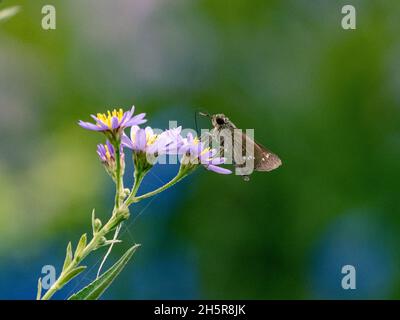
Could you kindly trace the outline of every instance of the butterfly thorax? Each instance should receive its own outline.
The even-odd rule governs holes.
[[[230,121],[228,117],[227,117],[223,114],[216,114],[211,117],[212,124],[214,128],[218,130],[229,129],[231,130],[236,129],[236,126]]]

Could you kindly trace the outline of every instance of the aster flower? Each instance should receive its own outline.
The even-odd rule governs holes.
[[[161,140],[162,139],[164,140],[163,141],[167,142],[165,153],[172,155],[173,154],[178,154],[180,149],[183,144],[183,139],[181,135],[181,132],[182,128],[180,125],[179,127],[166,130],[159,135]]]
[[[218,166],[225,163],[225,158],[219,157],[215,157],[217,153],[216,149],[212,149],[204,146],[206,145],[197,138],[198,137],[194,138],[192,134],[188,132],[187,138],[183,139],[183,144],[179,150],[179,153],[183,155],[181,160],[182,166],[186,167],[185,170],[194,170],[200,164],[204,166],[208,170],[213,171],[217,173],[224,174],[228,174],[233,173],[229,170]]]
[[[145,171],[145,172],[151,168],[159,155],[170,154],[173,150],[177,150],[180,142],[178,138],[181,128],[165,131],[160,134],[156,134],[150,126],[143,129],[136,126],[132,126],[130,134],[130,138],[124,134],[121,141],[123,146],[133,150],[133,155],[136,170]]]
[[[137,126],[132,126],[130,134],[130,140],[128,136],[123,135],[122,140],[122,144],[136,152],[142,152],[148,155],[152,155],[156,156],[168,153],[171,153],[171,150],[177,149],[181,146],[182,142],[182,138],[180,135],[181,127],[165,131],[160,134],[156,134],[151,127],[147,127],[142,129]]]
[[[97,147],[97,153],[108,174],[115,180],[116,178],[116,155],[114,146],[107,140],[105,145],[101,144],[100,143]],[[124,156],[124,154],[121,146],[120,156],[121,170],[122,174],[123,174],[125,165]]]
[[[82,128],[90,130],[103,132],[106,133],[110,133],[114,136],[119,133],[120,135],[124,129],[136,125],[142,124],[146,122],[145,113],[143,113],[133,116],[134,112],[134,105],[130,110],[125,112],[121,109],[110,111],[106,113],[99,113],[95,116],[94,114],[90,116],[95,120],[95,124],[89,122],[85,122],[81,120],[78,123]]]

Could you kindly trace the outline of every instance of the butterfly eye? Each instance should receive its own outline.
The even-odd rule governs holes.
[[[217,118],[216,121],[218,125],[223,125],[225,122],[223,118]]]

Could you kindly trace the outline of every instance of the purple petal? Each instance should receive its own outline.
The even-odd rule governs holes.
[[[188,151],[187,152],[193,157],[197,157],[199,153],[198,151],[199,151],[198,147],[193,145],[189,145]]]
[[[193,140],[194,140],[193,136],[191,132],[190,131],[187,135],[187,141],[189,144],[193,144]]]
[[[131,118],[130,120],[126,121],[125,126],[128,127],[135,125],[139,125],[144,123],[148,121],[147,120],[143,118],[147,115],[145,113],[141,113]]]
[[[210,163],[210,159],[209,161],[211,153],[210,151],[207,152],[199,156],[200,162],[203,163]]]
[[[213,171],[220,174],[231,174],[232,172],[233,171],[224,168],[213,165],[210,164],[210,165],[205,166],[206,169],[212,171]]]
[[[105,149],[104,145],[100,144],[98,144],[97,147],[97,151],[100,156],[104,156],[106,152]]]
[[[154,135],[154,133],[151,127],[147,126],[145,129],[146,136],[147,135],[151,136]]]
[[[96,121],[96,125],[100,126],[101,127],[105,130],[108,130],[109,129],[107,125],[105,124],[95,116],[93,115],[90,116]]]
[[[104,131],[104,129],[98,126],[88,122],[84,122],[80,120],[78,123],[78,125],[85,129],[89,130],[98,131]]]
[[[189,150],[190,146],[185,144],[185,145],[180,146],[179,150],[178,151],[179,154],[183,154],[187,152]]]
[[[166,154],[164,153],[169,152],[173,149],[170,148],[173,143],[172,143],[170,138],[162,134],[158,136],[156,141],[150,146],[148,148],[148,152],[153,153],[157,152],[159,154]]]
[[[166,152],[167,153],[171,155],[176,154],[182,154],[181,149],[180,151],[181,145],[180,145],[175,142],[173,142],[167,145],[165,150]]]
[[[115,151],[114,146],[109,142],[111,141],[107,140],[106,143],[108,149],[110,153],[110,155],[114,157],[115,155]]]
[[[212,158],[217,154],[217,150],[215,149],[211,149],[210,152],[210,158]]]
[[[211,164],[216,165],[220,165],[225,163],[226,159],[221,157],[215,157],[217,158],[213,158],[211,161]]]
[[[131,127],[130,134],[131,141],[134,143],[136,139],[136,137],[135,139],[137,133],[140,129],[140,127],[135,125]]]
[[[151,145],[147,147],[146,153],[151,154],[156,154],[154,153],[163,154],[165,151],[165,146],[164,146],[161,144],[156,142]]]
[[[146,134],[144,129],[140,129],[136,134],[136,146],[137,150],[144,151],[146,146]]]
[[[119,122],[117,117],[113,116],[111,120],[111,125],[112,129],[117,129],[119,125]]]
[[[129,116],[130,112],[131,111],[128,111],[124,113],[122,117],[120,122],[120,126],[123,127],[125,126],[125,122],[129,120],[131,116],[130,114]]]
[[[97,154],[98,154],[101,161],[106,161],[106,151],[104,145],[100,144],[97,147]]]
[[[194,154],[199,155],[200,155],[203,150],[203,146],[199,143],[199,144],[193,146],[193,150]]]
[[[123,147],[127,147],[131,149],[135,148],[133,143],[126,134],[123,134],[121,140],[121,144]]]

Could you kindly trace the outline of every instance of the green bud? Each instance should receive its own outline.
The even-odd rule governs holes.
[[[105,238],[104,236],[100,238],[98,245],[99,247],[104,245],[104,243],[105,245],[107,241],[106,236]]]
[[[135,172],[135,174],[142,175],[146,174],[153,166],[154,163],[149,163],[145,152],[139,151],[137,152],[133,152],[133,157]]]
[[[102,223],[100,219],[96,218],[94,222],[94,231],[97,232],[101,229],[102,225]]]

